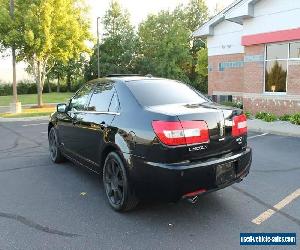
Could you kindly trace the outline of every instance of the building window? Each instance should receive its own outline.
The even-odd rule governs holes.
[[[265,72],[265,92],[270,92],[285,93],[287,88],[288,70],[289,60],[300,60],[300,42],[290,42],[292,43],[270,44],[266,45],[266,49]]]
[[[296,42],[294,43],[290,43],[290,58],[300,58],[300,42]]]
[[[286,92],[287,71],[288,57],[288,50],[289,44],[270,44],[266,46],[266,52],[265,75],[265,92]]]

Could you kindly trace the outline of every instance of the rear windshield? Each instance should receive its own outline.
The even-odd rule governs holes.
[[[169,80],[144,80],[140,81],[133,81],[125,82],[139,103],[143,106],[150,106],[170,104],[178,104],[182,103],[187,104],[187,103],[200,104],[209,101],[203,95],[197,92],[185,84],[177,81]]]

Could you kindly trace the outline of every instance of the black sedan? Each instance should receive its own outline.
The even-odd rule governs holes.
[[[178,81],[160,78],[136,76],[112,76],[91,81],[84,85],[70,100],[68,104],[57,104],[57,111],[51,116],[48,129],[50,155],[53,162],[58,163],[68,159],[103,175],[103,183],[109,204],[116,210],[121,211],[133,209],[142,198],[146,197],[171,201],[176,201],[182,198],[194,199],[198,195],[220,189],[240,181],[249,173],[252,157],[251,149],[247,145],[247,128],[246,117],[240,109],[224,107],[212,102],[196,90],[185,84]]]

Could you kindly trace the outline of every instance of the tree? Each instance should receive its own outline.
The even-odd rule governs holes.
[[[189,81],[187,77],[187,73],[191,63],[191,57],[189,53],[190,46],[189,43],[189,33],[181,21],[173,12],[167,11],[162,11],[155,15],[150,15],[144,22],[140,24],[138,31],[140,41],[139,62],[140,72],[145,74],[150,73],[158,76]]]
[[[180,5],[173,11],[162,11],[155,15],[150,15],[139,27],[138,33],[140,40],[140,48],[138,56],[138,63],[137,63],[139,71],[143,73],[152,73],[160,76],[184,80],[196,86],[199,76],[196,71],[196,67],[198,60],[197,52],[206,45],[200,40],[195,40],[192,35],[193,31],[207,20],[208,16],[208,11],[204,1],[202,0],[190,0],[186,6]]]
[[[15,42],[19,60],[24,60],[30,65],[37,84],[38,96],[38,106],[42,106],[42,93],[46,76],[57,61],[67,62],[83,51],[88,51],[86,40],[92,39],[89,31],[90,25],[86,17],[87,9],[82,0],[16,0],[15,20],[0,18],[0,27],[6,27],[0,30],[0,43],[4,44],[8,41]],[[6,36],[5,32],[7,28],[10,32]],[[7,16],[6,11],[3,12]]]
[[[101,75],[106,75],[110,73],[133,73],[133,63],[136,55],[137,39],[134,29],[130,22],[130,17],[127,11],[122,9],[118,1],[114,0],[110,4],[109,8],[106,12],[102,20],[102,23],[104,27],[104,33],[102,37],[102,42],[100,45],[100,69]],[[87,69],[86,74],[86,79],[94,79],[97,75],[97,47],[95,47],[93,55],[90,61],[89,69]]]
[[[190,33],[191,47],[190,51],[192,58],[192,62],[189,75],[189,78],[192,83],[196,84],[199,78],[199,75],[197,75],[196,66],[199,61],[198,60],[198,51],[204,48],[205,47],[205,43],[201,40],[199,39],[195,39],[192,35],[193,32],[205,22],[208,20],[208,9],[206,5],[204,0],[190,0],[187,6],[186,6],[181,9],[182,13],[181,15],[183,23],[185,23],[186,28],[188,29]]]
[[[198,87],[203,93],[207,93],[208,89],[208,84],[207,86],[208,78],[208,51],[206,47],[201,47],[197,53],[197,61],[195,70],[198,75],[198,83],[199,81]]]
[[[18,102],[17,91],[16,70],[16,45],[14,40],[15,36],[15,32],[12,32],[11,28],[13,28],[15,16],[14,13],[14,8],[15,8],[13,0],[8,1],[0,0],[0,25],[2,22],[6,24],[6,26],[0,27],[0,52],[4,52],[2,51],[10,47],[12,53],[13,75],[13,102],[16,106],[16,104]],[[16,109],[15,111],[17,111],[17,107]]]
[[[208,20],[208,9],[206,5],[204,0],[190,0],[187,5],[188,6],[182,6],[181,8],[183,12],[183,21],[191,33],[193,32]]]

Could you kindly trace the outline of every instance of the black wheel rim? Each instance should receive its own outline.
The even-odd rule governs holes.
[[[113,159],[110,159],[107,163],[105,167],[104,177],[104,181],[106,193],[108,198],[113,205],[119,205],[121,204],[124,197],[124,182],[123,173],[121,168],[118,163],[118,162]]]
[[[54,130],[52,129],[49,134],[49,143],[50,155],[53,161],[54,160],[55,160],[57,156],[57,149],[58,151],[57,146],[58,146],[56,134]]]

